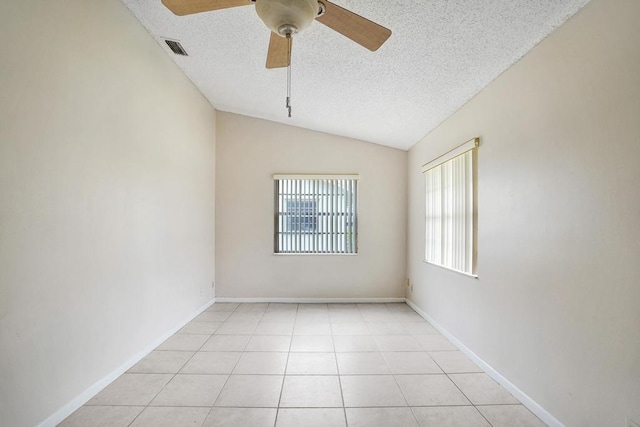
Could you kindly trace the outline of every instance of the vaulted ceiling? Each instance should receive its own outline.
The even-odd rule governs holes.
[[[407,150],[586,4],[587,0],[332,0],[337,4],[392,30],[393,34],[381,48],[373,53],[318,22],[294,37],[292,61],[292,117],[288,119],[285,107],[287,68],[265,69],[265,63],[270,32],[256,14],[253,5],[177,17],[157,0],[122,0],[216,109],[349,137]],[[178,40],[190,56],[178,56],[171,52],[163,39]]]

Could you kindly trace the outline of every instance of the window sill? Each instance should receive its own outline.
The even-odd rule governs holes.
[[[423,263],[448,271],[456,273],[470,278],[479,279],[478,275],[476,274],[472,274],[457,270],[444,266],[437,264],[429,262],[430,261],[423,260]]]

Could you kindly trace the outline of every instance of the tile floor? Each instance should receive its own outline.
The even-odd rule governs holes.
[[[309,427],[506,426],[540,426],[544,424],[404,303],[385,304],[249,304],[217,303],[204,312],[61,423],[65,427],[119,426],[272,427]]]

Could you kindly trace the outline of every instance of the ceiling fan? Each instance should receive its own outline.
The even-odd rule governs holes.
[[[176,15],[185,15],[255,4],[255,8],[258,15],[272,32],[269,45],[266,64],[266,68],[277,68],[290,66],[291,58],[292,36],[306,29],[312,23],[314,19],[372,51],[376,50],[391,36],[391,31],[384,27],[326,0],[162,0],[163,4]]]

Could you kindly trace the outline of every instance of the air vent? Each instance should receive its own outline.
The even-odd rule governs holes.
[[[165,39],[166,44],[167,44],[172,51],[177,55],[185,56],[189,56],[185,50],[179,42],[177,41]]]

